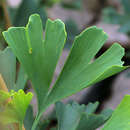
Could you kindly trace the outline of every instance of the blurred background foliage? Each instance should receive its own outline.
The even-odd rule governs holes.
[[[112,7],[105,8],[103,11],[103,16],[104,14],[103,18],[104,16],[104,21],[112,24],[116,24],[120,25],[119,31],[126,34],[126,36],[127,34],[129,38],[130,34],[130,0],[120,0],[120,2],[122,6],[121,10],[119,11]]]

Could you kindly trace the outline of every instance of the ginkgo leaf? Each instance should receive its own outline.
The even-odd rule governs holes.
[[[9,93],[10,99],[10,100],[0,112],[0,122],[2,122],[4,124],[17,123],[22,124],[26,113],[26,111],[28,107],[28,105],[29,105],[32,98],[32,93],[28,92],[30,93],[25,94],[23,90],[19,90],[18,92],[13,92]]]
[[[99,104],[99,102],[94,102],[96,103],[88,103],[88,104],[85,111],[86,112],[89,114],[91,114],[95,112]]]
[[[24,119],[24,124],[25,130],[31,130],[32,125],[34,120],[33,111],[33,109],[31,105],[30,105],[27,110],[26,115]]]
[[[92,60],[96,54],[103,45],[107,39],[107,35],[103,30],[96,27],[91,27],[82,32],[79,36],[76,37],[69,55],[67,60],[60,75],[59,75],[58,79],[55,84],[51,89],[49,87],[51,83],[54,71],[65,42],[66,36],[65,27],[63,23],[59,20],[52,21],[50,20],[47,21],[45,32],[45,40],[43,40],[42,22],[41,21],[39,15],[35,14],[30,16],[28,25],[25,27],[13,27],[8,29],[8,31],[3,32],[4,37],[16,56],[17,56],[29,78],[31,79],[32,83],[37,95],[38,103],[38,113],[33,126],[32,130],[35,130],[37,124],[42,114],[49,105],[54,103],[66,97],[78,92],[86,87],[87,87],[112,75],[113,75],[127,68],[127,67],[122,66],[124,62],[120,61],[124,54],[124,49],[120,45],[116,43],[111,46],[105,53],[93,62]]]
[[[115,110],[112,115],[112,116],[105,125],[103,129],[101,130],[130,130],[130,95],[126,95],[122,101],[119,105]]]
[[[22,66],[20,66],[20,70],[19,68],[17,79],[16,76],[16,59],[15,55],[14,55],[9,47],[6,48],[2,51],[0,51],[0,74],[2,75],[2,79],[3,78],[6,85],[9,91],[13,89],[13,90],[18,91],[19,89],[23,89],[26,83],[28,78],[26,73],[24,71]]]
[[[92,57],[93,57],[104,42],[104,37],[106,40],[106,36],[103,32],[103,31],[98,29],[94,27],[93,27],[91,28],[90,28],[78,37],[76,39],[74,43],[74,45],[72,49],[65,65],[60,75],[48,97],[46,104],[46,106],[50,105],[50,104],[60,100],[77,92],[83,89],[84,88],[94,84],[104,79],[121,71],[127,68],[122,66],[123,62],[121,60],[124,54],[124,50],[120,45],[116,43],[112,45],[110,49],[109,49],[101,56],[93,62],[91,64]],[[95,39],[91,40],[93,36],[94,35],[96,35]],[[82,46],[80,48],[79,45],[81,42]],[[86,37],[85,35],[86,32]]]
[[[16,76],[16,58],[9,47],[7,47],[4,51],[0,51],[0,73],[2,76],[6,84],[8,89],[10,90],[14,88]]]
[[[20,89],[24,89],[25,86],[28,78],[27,74],[25,73],[23,68],[24,67],[20,66],[17,78],[14,89],[12,90],[18,91]]]
[[[39,15],[32,15],[29,20],[29,23],[25,29],[24,27],[18,28],[11,28],[7,31],[10,33],[6,32],[4,34],[8,43],[9,43],[13,50],[15,54],[18,58],[23,66],[28,75],[28,76],[32,81],[32,82],[37,94],[39,106],[39,110],[40,112],[43,108],[42,107],[43,101],[47,95],[49,88],[49,86],[51,82],[55,68],[61,52],[64,46],[66,36],[64,24],[59,20],[54,21],[48,20],[46,27],[45,40],[43,40],[43,36],[42,23],[40,19]],[[14,48],[19,48],[18,50]],[[19,44],[16,43],[19,41]],[[21,39],[20,41],[18,40]],[[40,65],[41,67],[38,66]]]
[[[87,130],[85,129],[90,130],[94,130],[102,125],[108,120],[112,113],[112,110],[107,110],[107,109],[103,112],[100,113],[102,114],[94,114],[95,111],[87,113],[89,112],[85,111],[90,108],[91,108],[94,110],[94,106],[96,109],[97,104],[95,104],[95,103],[88,106],[83,105],[80,105],[74,102],[72,104],[68,104],[66,105],[60,102],[57,102],[56,105],[56,113],[58,120],[58,130]],[[86,107],[90,107],[88,108]]]

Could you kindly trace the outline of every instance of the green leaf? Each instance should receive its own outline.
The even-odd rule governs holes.
[[[20,69],[18,73],[17,80],[16,79],[16,58],[9,47],[8,47],[2,51],[0,51],[0,73],[2,76],[6,84],[8,89],[11,90],[12,90],[12,89],[16,91],[20,89],[24,89],[25,83],[26,85],[27,79],[28,79],[26,74],[21,66],[20,65]],[[16,80],[16,84],[15,82]]]
[[[56,110],[58,121],[58,130],[86,130],[84,129],[90,130],[94,130],[102,125],[111,115],[112,111],[108,110],[104,112],[100,113],[102,114],[97,115],[93,113],[89,114],[86,110],[88,106],[82,105],[80,105],[76,103],[69,104],[65,105],[63,103],[59,102],[57,103],[56,104]],[[91,105],[90,104],[88,109],[92,108],[92,110],[94,106],[97,106],[97,103],[94,104]]]
[[[28,94],[25,94],[23,90],[19,90],[18,92],[11,92],[10,95],[11,100],[8,103],[3,110],[0,111],[0,122],[2,122],[4,124],[17,123],[22,124],[24,119],[27,108],[30,103],[30,102],[32,98],[32,93],[29,92]]]
[[[27,110],[24,121],[24,126],[26,130],[31,130],[32,125],[34,120],[33,114],[33,110],[31,105],[30,105]]]
[[[83,114],[80,120],[79,125],[76,130],[84,130],[85,129],[90,130],[94,130],[98,128],[104,124],[110,117],[112,113],[112,110],[108,109],[104,111],[106,111],[106,113],[102,113],[98,115],[94,114],[91,114],[86,116],[86,114]]]
[[[72,43],[76,35],[78,35],[80,31],[77,24],[76,24],[74,20],[70,19],[68,19],[65,23],[66,27],[66,31],[68,35],[67,39],[66,43],[67,41],[67,46],[69,43],[69,46],[73,44]]]
[[[16,88],[15,91],[18,91],[20,89],[24,89],[26,83],[28,78],[27,74],[25,73],[22,66],[20,66],[20,67],[17,78],[15,88]]]
[[[28,76],[32,81],[34,87],[37,94],[39,106],[39,110],[40,112],[43,108],[43,104],[49,90],[49,86],[51,82],[55,68],[61,52],[64,46],[66,36],[64,24],[59,20],[54,21],[48,20],[46,27],[45,40],[43,40],[43,36],[42,25],[39,15],[32,15],[29,20],[29,23],[25,29],[24,27],[18,28],[14,28],[14,27],[9,29],[9,33],[5,32],[4,34],[6,38],[7,42],[11,43],[10,45],[12,48],[15,54],[18,58],[23,66],[28,75]],[[15,49],[15,48],[19,48],[20,49]],[[19,40],[19,44],[17,44],[18,42]],[[38,66],[40,65],[41,67]]]
[[[108,77],[113,75],[127,68],[122,66],[123,62],[121,60],[124,54],[124,49],[120,45],[116,43],[112,45],[110,49],[109,49],[101,56],[93,62],[91,61],[107,39],[107,35],[103,30],[96,27],[91,27],[82,32],[79,36],[76,37],[72,48],[68,58],[58,79],[53,87],[49,88],[51,83],[54,71],[65,42],[66,36],[65,28],[63,23],[59,20],[52,21],[50,20],[47,21],[45,33],[45,41],[43,38],[42,23],[39,16],[35,14],[30,17],[28,25],[25,27],[13,27],[2,33],[6,40],[21,63],[24,69],[32,83],[37,95],[38,103],[38,114],[35,121],[33,125],[33,130],[34,130],[42,114],[49,105],[54,103],[60,100],[73,94],[78,92],[83,89]]]
[[[3,29],[1,27],[1,22],[0,25],[0,50],[3,50],[4,48],[5,41],[2,34]]]
[[[126,95],[122,101],[118,106],[114,112],[113,112],[112,116],[105,125],[103,129],[101,130],[129,130],[130,128],[130,95]]]
[[[123,70],[127,68],[122,66],[123,62],[121,60],[124,54],[124,50],[120,45],[116,43],[112,45],[110,49],[109,49],[101,56],[93,62],[91,64],[91,61],[94,56],[104,43],[106,39],[106,34],[101,30],[96,28],[96,27],[92,27],[85,31],[77,37],[73,45],[72,49],[65,65],[59,77],[50,94],[46,103],[47,105],[53,103],[82,90],[82,89],[100,81]],[[93,36],[97,36],[94,39]],[[79,44],[83,45],[79,47]]]
[[[0,51],[0,74],[2,74],[2,76],[6,84],[8,89],[10,90],[14,88],[16,75],[16,58],[12,52],[10,48],[6,48],[4,51]]]
[[[68,104],[66,106],[62,103],[61,102],[57,102],[56,105],[56,113],[58,120],[58,130],[75,130],[79,122],[80,118],[82,112],[85,111],[85,106],[83,105],[81,106],[76,103]]]
[[[89,114],[91,114],[95,112],[99,104],[98,102],[94,103],[89,103],[87,106],[86,110],[85,111]]]

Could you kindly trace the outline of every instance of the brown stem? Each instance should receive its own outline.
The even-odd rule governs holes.
[[[1,74],[0,75],[0,89],[4,91],[8,92],[8,90],[4,81]]]
[[[10,19],[7,8],[6,2],[3,0],[1,3],[4,13],[4,17],[6,22],[6,28],[7,30],[10,26],[11,28],[11,23]]]
[[[14,127],[15,130],[19,130],[19,125],[20,124],[16,123],[15,122]],[[25,130],[24,125],[22,126],[22,130]]]

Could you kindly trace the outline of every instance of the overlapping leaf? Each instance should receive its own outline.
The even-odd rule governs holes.
[[[130,95],[126,95],[115,111],[113,112],[112,116],[105,125],[103,129],[101,130],[129,130],[130,128]]]
[[[24,126],[26,130],[31,130],[32,125],[34,120],[33,114],[33,110],[31,105],[30,105],[27,110],[26,115],[24,121]]]
[[[64,24],[59,20],[52,21],[48,20],[46,27],[45,36],[45,41],[43,38],[42,23],[39,16],[35,14],[30,17],[28,25],[25,27],[13,27],[3,33],[4,37],[23,66],[25,71],[28,75],[32,82],[34,88],[36,92],[38,100],[38,109],[39,111],[33,129],[35,129],[37,123],[43,111],[51,104],[73,94],[78,92],[84,88],[89,86],[97,82],[117,73],[127,68],[122,66],[123,62],[121,60],[124,54],[124,49],[118,44],[113,44],[111,48],[109,49],[101,56],[93,62],[91,61],[107,39],[107,36],[104,31],[96,27],[91,27],[82,32],[79,36],[76,37],[72,48],[68,58],[60,75],[58,79],[52,89],[49,89],[50,84],[52,79],[55,68],[61,52],[64,46],[66,35]]]
[[[0,50],[3,50],[4,46],[4,41],[5,43],[2,33],[3,28],[2,30],[1,25],[0,23]]]
[[[0,97],[6,96],[5,95],[5,94],[9,96],[7,97],[11,99],[2,107],[2,109],[0,109],[0,122],[5,125],[5,124],[16,123],[22,124],[24,119],[27,108],[30,103],[31,99],[32,99],[32,95],[31,93],[25,94],[23,90],[19,90],[18,92],[10,92],[12,93],[4,92],[2,94],[2,90],[0,93]],[[1,104],[0,103],[0,108],[1,108]]]
[[[68,35],[66,43],[68,43],[66,45],[67,47],[71,45],[76,35],[78,35],[80,31],[77,25],[74,20],[70,19],[68,19],[67,21],[66,19],[66,23],[65,21],[67,35]]]
[[[9,90],[13,89],[15,85],[16,71],[16,58],[11,51],[11,50],[10,48],[6,48],[4,51],[0,51],[0,73],[2,76]]]
[[[16,58],[9,47],[8,46],[5,50],[1,51],[0,52],[0,73],[2,76],[6,84],[8,89],[11,90],[11,89],[16,90],[23,89],[25,85],[27,80],[27,76],[22,67],[21,66],[18,74],[17,79],[17,81],[16,78]],[[16,83],[14,82],[16,81]]]
[[[56,112],[58,120],[58,130],[87,130],[85,129],[90,130],[94,130],[99,127],[103,124],[104,124],[107,119],[111,116],[112,110],[106,110],[100,114],[98,115],[97,115],[92,112],[95,112],[95,108],[97,108],[97,104],[89,104],[89,108],[86,107],[88,106],[83,105],[79,105],[79,104],[72,102],[74,103],[65,105],[63,103],[59,102],[57,103],[56,104]],[[91,113],[89,110],[88,112],[88,108],[90,110],[91,108]]]
[[[24,89],[25,86],[27,82],[28,78],[28,77],[24,70],[22,66],[20,66],[18,73],[17,79],[15,84],[15,88],[13,88],[13,90],[18,91],[20,89]]]

